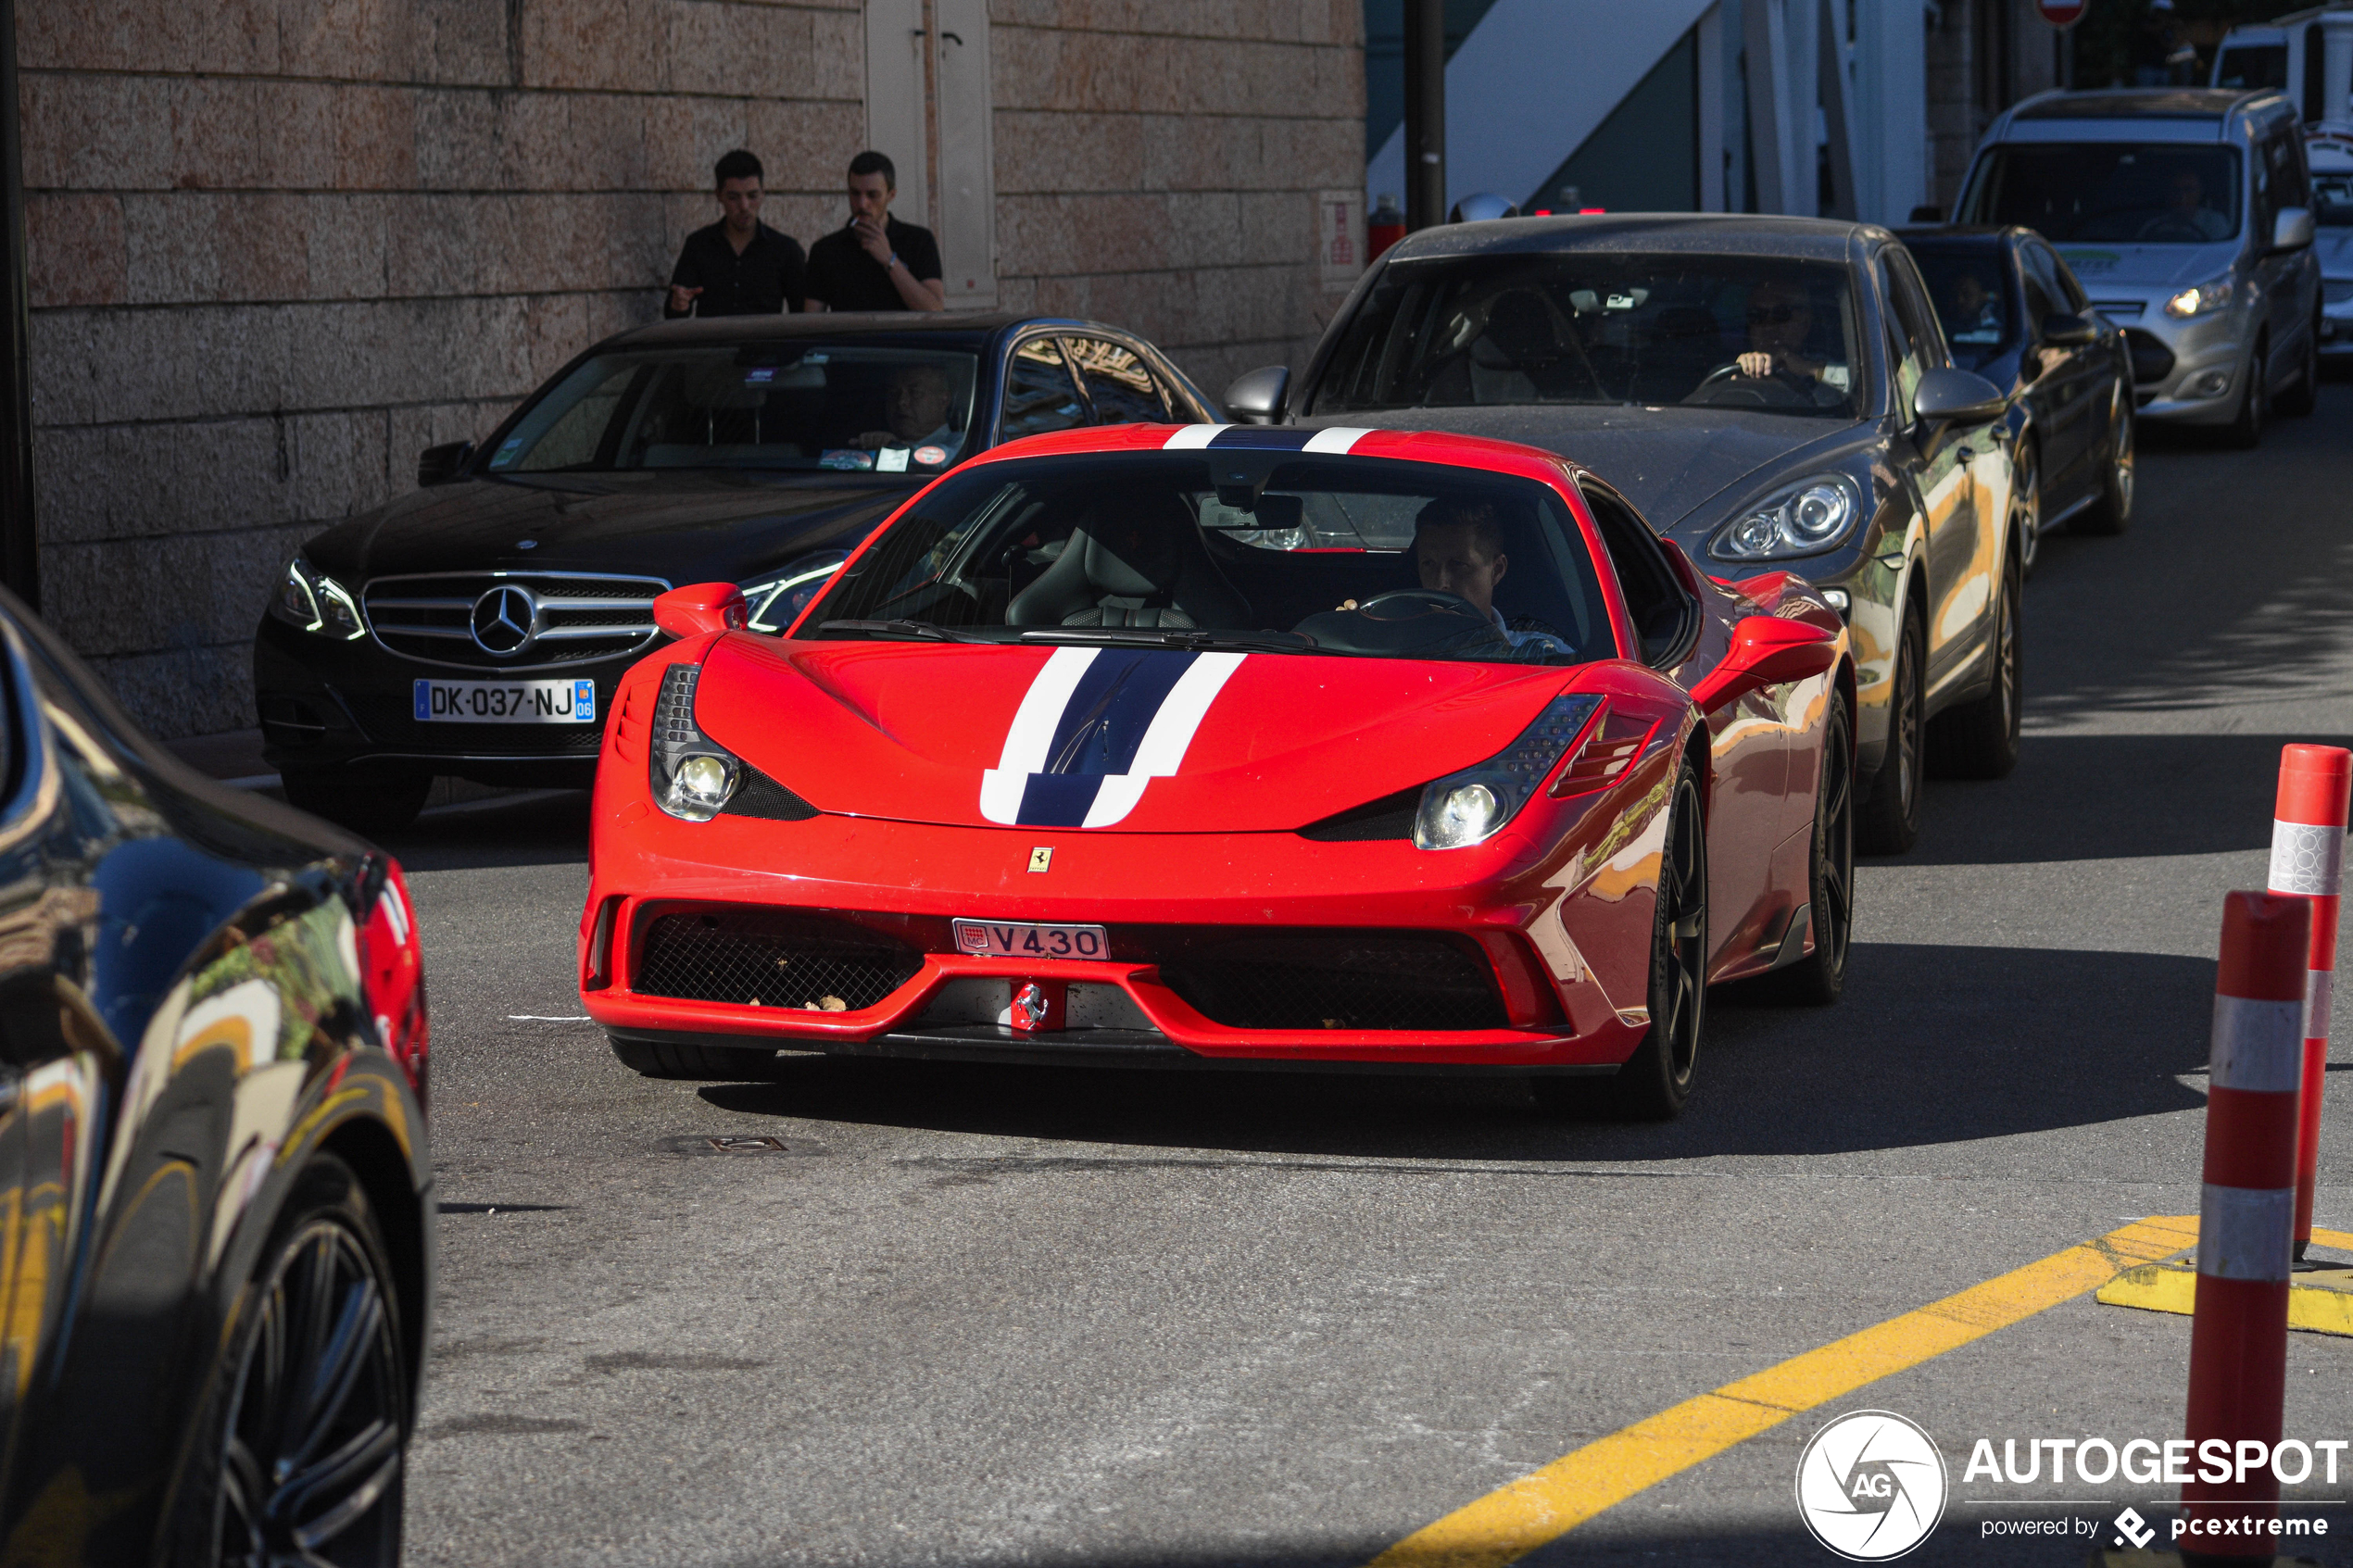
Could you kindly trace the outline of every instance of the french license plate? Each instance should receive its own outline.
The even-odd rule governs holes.
[[[597,696],[594,679],[517,682],[447,681],[420,678],[413,682],[414,720],[419,722],[594,723],[597,717]]]
[[[971,956],[1032,959],[1107,960],[1110,956],[1105,928],[1098,925],[1004,922],[959,919],[952,922],[958,951]]]

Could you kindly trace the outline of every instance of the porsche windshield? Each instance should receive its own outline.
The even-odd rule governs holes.
[[[1244,447],[1174,454],[1092,455],[981,465],[932,489],[845,570],[800,621],[801,635],[1002,642],[1104,641],[1420,659],[1573,664],[1617,654],[1594,565],[1567,504],[1545,484],[1456,468]]]
[[[2238,234],[2240,155],[2231,148],[2190,144],[2090,143],[2001,145],[1989,152],[1971,182],[1955,221],[1967,225],[2026,225],[2055,243],[2210,244]]]
[[[731,468],[925,473],[946,468],[962,454],[967,434],[977,361],[972,353],[797,341],[789,343],[680,346],[599,355],[576,367],[533,405],[490,456],[486,467],[492,473]]]
[[[1321,414],[1423,408],[1578,404],[1716,405],[1830,417],[1855,417],[1862,390],[1855,312],[1844,267],[1764,258],[1572,253],[1407,260],[1391,266],[1351,321],[1315,390],[1310,413]]]

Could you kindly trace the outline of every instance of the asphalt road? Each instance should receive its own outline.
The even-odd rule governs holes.
[[[1350,1564],[1522,1474],[1672,1404],[2146,1215],[2196,1212],[2207,1030],[2221,896],[2263,884],[2278,746],[2353,734],[2353,386],[2330,384],[2314,419],[2277,422],[2257,454],[2146,443],[2139,517],[2121,540],[2051,538],[2028,597],[2028,739],[2009,781],[1931,785],[1917,850],[1863,867],[1849,994],[1831,1010],[1716,1007],[1690,1111],[1659,1128],[1548,1122],[1507,1085],[862,1065],[792,1058],[771,1085],[696,1086],[637,1080],[577,1016],[571,958],[585,874],[582,797],[443,810],[397,841],[424,917],[434,1009],[442,1294],[408,1500],[412,1563]],[[2080,1563],[2087,1542],[1984,1536],[1986,1520],[2170,1514],[2169,1488],[1964,1483],[1976,1438],[2176,1436],[2182,1430],[2189,1322],[2081,1298],[1793,1419],[1602,1512],[1530,1560],[1823,1562],[1791,1499],[1800,1449],[1830,1416],[1862,1407],[1900,1411],[1933,1435],[1952,1469],[1954,1505],[1913,1562]],[[2353,1340],[2294,1336],[2288,1435],[2353,1438]],[[2320,1223],[2353,1230],[2353,1049],[2335,1047]],[[2353,1563],[2353,1506],[2333,1506],[2307,1554]],[[2353,1499],[2353,1466],[2299,1496]],[[774,1138],[765,1152],[717,1152],[715,1136]]]

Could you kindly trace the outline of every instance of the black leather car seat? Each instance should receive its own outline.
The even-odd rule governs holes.
[[[1174,497],[1136,503],[1098,504],[1079,524],[1052,565],[1010,602],[1005,619],[1011,626],[1084,626],[1241,629],[1253,624],[1248,603],[1225,579],[1201,540],[1197,523]],[[1116,516],[1105,516],[1112,504],[1121,508]]]

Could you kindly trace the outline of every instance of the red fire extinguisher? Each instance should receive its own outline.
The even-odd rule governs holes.
[[[1378,259],[1387,249],[1403,237],[1406,232],[1405,220],[1393,194],[1383,194],[1366,221],[1368,261]]]

